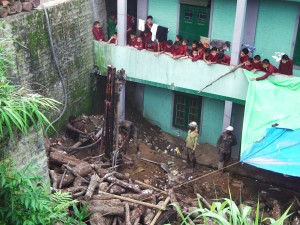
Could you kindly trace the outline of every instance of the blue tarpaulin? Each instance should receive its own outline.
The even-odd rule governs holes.
[[[267,79],[262,81],[249,81],[248,93],[246,102],[243,129],[241,156],[241,161],[248,164],[264,169],[288,175],[300,177],[300,77],[277,76],[275,77],[272,76]],[[252,72],[244,71],[248,79],[255,76]],[[277,122],[276,128],[271,126]]]

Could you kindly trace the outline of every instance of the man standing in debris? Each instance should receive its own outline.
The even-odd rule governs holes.
[[[218,152],[219,156],[218,169],[224,172],[224,167],[226,167],[226,163],[230,162],[232,146],[236,145],[237,143],[235,135],[232,133],[234,129],[232,126],[228,126],[226,129],[226,131],[221,134],[218,140],[217,144]]]
[[[189,125],[189,129],[188,134],[185,141],[185,146],[187,150],[187,162],[189,166],[192,161],[193,170],[194,170],[196,166],[196,162],[195,151],[198,139],[198,130],[197,128],[198,126],[196,122],[191,122]]]
[[[121,137],[122,147],[124,146],[125,150],[124,148],[125,153],[125,155],[128,147],[128,145],[129,141],[132,137],[135,148],[137,148],[137,128],[134,124],[133,122],[126,120],[119,122],[119,130]]]
[[[69,117],[69,121],[67,125],[66,126],[66,133],[67,137],[73,139],[74,141],[78,141],[80,136],[80,134],[84,135],[88,134],[85,131],[84,124],[80,121],[82,120],[76,120],[76,116],[72,115]]]

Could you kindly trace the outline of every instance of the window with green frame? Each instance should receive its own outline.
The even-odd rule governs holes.
[[[173,120],[173,126],[180,129],[186,129],[191,121],[196,121],[197,123],[200,121],[201,105],[201,97],[184,94],[176,92],[174,92],[174,99]]]

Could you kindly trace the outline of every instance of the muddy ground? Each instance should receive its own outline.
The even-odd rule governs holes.
[[[245,202],[250,205],[255,205],[259,197],[264,201],[268,199],[274,199],[278,200],[282,210],[286,209],[290,204],[294,202],[296,214],[300,206],[295,200],[295,195],[298,199],[300,198],[298,181],[293,178],[286,178],[281,175],[268,172],[240,164],[229,169],[224,173],[217,171],[215,168],[217,160],[217,153],[215,148],[207,144],[201,144],[197,150],[197,159],[198,163],[194,173],[187,163],[184,155],[178,155],[174,153],[176,147],[180,146],[183,141],[162,132],[159,127],[148,122],[139,113],[128,110],[126,116],[129,120],[134,121],[139,131],[138,137],[140,144],[140,149],[143,157],[161,163],[166,163],[170,168],[170,174],[165,173],[159,166],[149,162],[138,160],[136,168],[129,166],[120,168],[118,171],[130,176],[131,178],[139,180],[164,190],[186,182],[195,178],[202,177],[194,182],[181,186],[176,189],[176,193],[180,194],[180,200],[188,202],[196,197],[195,193],[199,193],[210,202],[214,199],[229,198],[229,190],[231,193],[232,199],[238,203]],[[57,135],[53,136],[50,141],[52,143],[57,143],[63,146],[71,146],[74,142],[64,136],[64,132],[62,131]],[[91,149],[86,149],[76,153],[76,157],[81,158],[99,155],[99,147]],[[95,115],[94,119],[85,119],[86,127],[88,132],[92,131],[100,122],[100,117]],[[127,155],[135,154],[136,150],[131,143]],[[291,183],[295,183],[291,187],[287,188],[284,179]],[[247,176],[238,175],[239,173]],[[254,178],[261,177],[261,179]],[[259,176],[253,176],[254,174]]]

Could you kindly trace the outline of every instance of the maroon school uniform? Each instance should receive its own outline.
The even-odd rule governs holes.
[[[100,40],[104,40],[104,33],[102,29],[101,30],[101,26],[100,28],[93,27],[92,32],[94,36],[94,39],[98,41]]]
[[[279,73],[287,75],[293,75],[293,62],[290,58],[286,63],[282,63],[282,62],[281,60],[279,66],[278,71]]]
[[[182,49],[183,56],[184,55],[188,55],[188,46],[186,45],[181,45]]]
[[[146,48],[145,49],[149,51],[153,51],[156,52],[157,50],[157,44],[156,43],[152,43],[150,44],[146,44]]]
[[[143,50],[144,49],[144,45],[143,42],[136,42],[136,43],[133,47],[137,49],[138,50]]]
[[[198,51],[197,47],[195,48],[191,48],[189,52],[189,54],[192,58],[193,57],[192,53],[194,50]]]
[[[222,59],[218,59],[217,63],[221,64],[230,65],[230,61],[231,59],[229,55],[225,54],[224,53],[224,57]]]
[[[110,39],[111,40],[107,43],[112,44],[116,44],[117,39],[114,38]]]
[[[271,64],[267,67],[269,68],[263,68],[263,71],[267,73],[266,74],[260,77],[256,78],[257,81],[266,79],[266,78],[272,74],[273,73],[277,73],[278,71],[278,69],[274,66]]]
[[[165,45],[166,47],[166,42],[159,42],[158,45],[158,52],[160,52],[164,51]]]
[[[253,62],[253,64],[252,64],[254,69],[259,70],[263,70],[262,62],[260,61],[257,63]]]
[[[254,68],[253,64],[249,65],[243,65],[242,68],[248,70],[248,71],[252,71]]]
[[[199,52],[198,53],[198,58],[199,60],[203,60],[204,54],[205,54],[204,49]]]
[[[249,56],[247,55],[243,56],[245,57],[240,57],[240,63],[243,63],[249,59]]]
[[[151,40],[152,36],[151,33],[149,36],[149,33],[146,37],[145,35],[143,36],[142,37],[144,45],[144,49],[145,48],[149,40]]]
[[[130,46],[134,46],[136,43],[136,39],[129,39],[128,44]]]
[[[200,59],[199,56],[199,55],[195,56],[191,56],[193,57],[191,58],[192,62],[198,61]]]
[[[172,53],[173,56],[185,55],[183,54],[183,50],[182,46],[179,46],[177,49],[174,47],[171,53]]]
[[[168,53],[172,53],[173,49],[173,46],[171,46],[165,45],[163,52]]]
[[[218,60],[218,58],[217,53],[214,57],[211,53],[208,58],[209,61],[212,62],[217,62]]]

